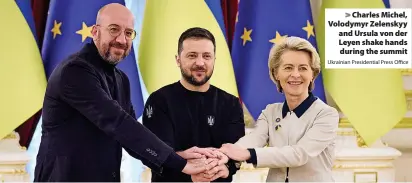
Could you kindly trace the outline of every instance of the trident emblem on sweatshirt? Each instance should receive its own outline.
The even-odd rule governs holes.
[[[153,113],[153,110],[151,106],[149,105],[146,109],[146,114],[148,118],[152,118],[151,117]]]
[[[209,126],[213,126],[214,124],[214,117],[212,116],[208,116],[207,120],[209,125]]]

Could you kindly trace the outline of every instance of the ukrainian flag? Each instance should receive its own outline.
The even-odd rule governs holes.
[[[181,73],[175,62],[175,56],[177,53],[177,45],[179,37],[186,29],[193,27],[201,27],[209,30],[215,36],[216,42],[216,57],[214,73],[210,81],[214,85],[238,97],[236,84],[230,54],[225,37],[220,26],[214,15],[204,0],[151,0],[146,2],[146,6],[142,30],[141,40],[139,50],[139,66],[144,82],[149,94],[158,89],[168,84],[178,81],[181,77]]]
[[[0,5],[1,9],[0,14],[0,23],[2,26],[0,33],[0,39],[2,42],[0,46],[1,53],[0,58],[1,65],[0,70],[0,85],[2,89],[0,91],[0,139],[11,133],[16,128],[41,109],[46,86],[46,79],[39,50],[34,35],[34,27],[32,13],[30,6],[30,1],[1,0]]]

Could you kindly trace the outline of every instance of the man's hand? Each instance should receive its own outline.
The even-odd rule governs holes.
[[[205,157],[201,157],[203,158],[189,159],[186,161],[196,164],[206,164],[204,165],[208,164],[206,162],[207,158]]]
[[[193,182],[211,182],[211,179],[207,178],[206,179],[205,173],[198,173],[200,174],[191,175],[191,178]]]
[[[250,152],[246,149],[234,144],[226,143],[228,144],[223,144],[221,148],[218,150],[220,151],[226,155],[231,159],[238,161],[245,161],[249,159],[250,159]]]
[[[188,160],[189,159],[199,159],[205,156],[209,158],[214,158],[217,156],[213,153],[214,149],[212,148],[199,148],[195,146],[193,147],[188,149],[184,151],[177,152],[177,154],[183,158]]]
[[[188,160],[186,165],[182,171],[184,173],[190,175],[195,175],[197,174],[206,172],[214,168],[218,163],[217,161],[213,161],[213,159],[206,159],[208,160],[202,159],[191,159],[193,160]]]
[[[216,168],[218,165],[219,159],[215,158],[209,158],[204,161],[204,162],[209,169],[209,170],[197,174],[191,175],[191,178],[193,182],[210,182],[214,180],[215,179],[212,179],[215,175],[216,174],[212,172],[216,172]],[[209,173],[210,172],[212,173]]]
[[[225,155],[225,154],[221,152],[217,149],[212,152],[216,155],[216,157],[218,160],[218,165],[223,165],[227,163],[228,163],[229,159],[229,157]]]
[[[229,172],[228,167],[224,164],[217,166],[208,171],[207,172],[205,176],[205,177],[209,178],[210,181],[213,181],[219,178],[227,178],[229,176]]]

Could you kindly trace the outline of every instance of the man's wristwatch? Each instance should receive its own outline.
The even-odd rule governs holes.
[[[237,161],[234,161],[234,164],[237,169],[240,169],[242,163]],[[227,163],[225,164],[228,169],[229,169],[229,164]]]
[[[237,162],[236,160],[235,165],[235,167],[238,169],[240,169],[242,163],[241,162]]]

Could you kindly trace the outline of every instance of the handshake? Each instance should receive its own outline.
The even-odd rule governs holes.
[[[183,171],[185,173],[191,175],[192,182],[210,182],[219,178],[227,178],[229,175],[229,170],[226,164],[230,160],[227,156],[215,148],[203,148],[193,147],[184,151],[182,151],[176,153],[188,161],[188,162]]]
[[[220,149],[214,148],[205,148],[193,147],[184,151],[177,152],[177,154],[187,160],[188,162],[184,169],[183,168],[183,173],[191,175],[192,182],[210,182],[215,180],[219,178],[227,178],[229,175],[229,166],[226,165],[230,159],[241,161],[248,159],[250,156],[249,151],[236,145],[232,144],[224,144]]]

